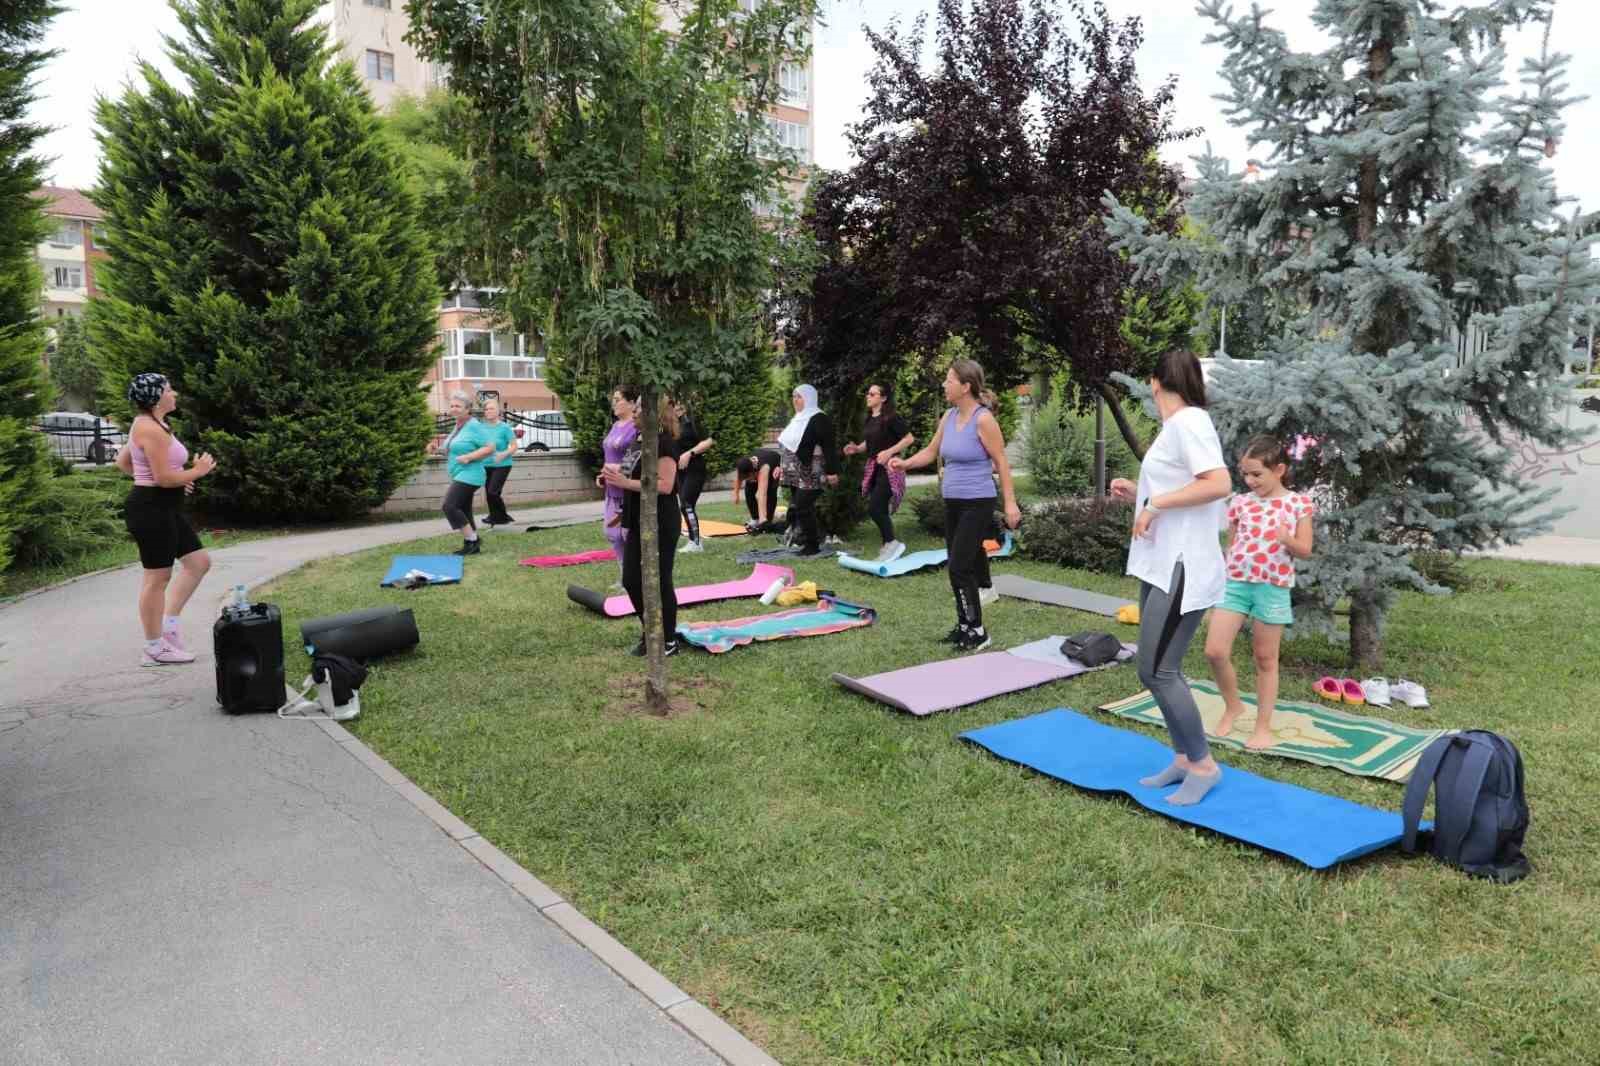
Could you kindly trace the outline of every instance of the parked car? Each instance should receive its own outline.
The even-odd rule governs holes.
[[[51,412],[40,417],[39,428],[50,440],[56,455],[69,461],[111,462],[128,439],[125,433],[112,421],[85,412]],[[98,422],[98,436],[95,430]]]
[[[541,411],[543,412],[520,413],[508,416],[522,451],[548,451],[556,449],[569,449],[573,447],[572,431],[562,411]]]

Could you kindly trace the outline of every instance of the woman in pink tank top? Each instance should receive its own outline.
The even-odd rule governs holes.
[[[188,449],[174,436],[166,417],[176,408],[177,394],[163,375],[148,373],[136,376],[128,387],[127,398],[138,414],[130,428],[130,441],[118,455],[117,466],[135,479],[125,504],[126,526],[138,546],[144,573],[137,605],[145,639],[141,665],[154,666],[193,662],[196,657],[185,648],[180,629],[180,614],[210,567],[210,559],[181,508],[186,494],[193,491],[193,483],[211,471],[215,464],[210,454],[201,454],[190,466]],[[180,564],[178,576],[173,575],[174,563]]]

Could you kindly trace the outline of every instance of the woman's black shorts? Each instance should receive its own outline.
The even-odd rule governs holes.
[[[130,491],[125,507],[125,525],[138,546],[142,566],[146,569],[164,569],[173,567],[175,560],[202,549],[203,545],[182,511],[184,489],[136,485]]]

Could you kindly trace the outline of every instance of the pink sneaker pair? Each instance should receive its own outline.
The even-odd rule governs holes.
[[[148,667],[191,663],[195,661],[195,655],[174,644],[165,636],[153,649],[147,644],[142,654],[141,666]]]

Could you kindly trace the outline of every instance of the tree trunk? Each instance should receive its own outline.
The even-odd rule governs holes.
[[[1112,390],[1109,383],[1102,383],[1098,390],[1114,420],[1122,437],[1136,457],[1142,461],[1147,449],[1147,444],[1141,440],[1122,409],[1119,399]]]
[[[639,523],[635,533],[640,539],[642,617],[647,667],[644,690],[645,710],[652,715],[666,716],[670,709],[667,669],[661,625],[660,570],[658,547],[662,533],[658,526],[658,437],[660,425],[658,391],[653,387],[643,387],[638,400],[642,406],[640,425],[642,451]]]
[[[1364,159],[1360,165],[1356,243],[1369,247],[1374,241],[1379,207],[1379,160],[1373,156]],[[1373,44],[1369,52],[1369,74],[1374,98],[1372,112],[1380,113],[1384,110],[1376,100],[1377,92],[1392,61],[1393,45],[1387,38],[1381,38]]]
[[[1381,673],[1383,660],[1383,648],[1381,627],[1382,609],[1372,597],[1358,590],[1352,594],[1349,620],[1350,640],[1350,663],[1353,670],[1366,676],[1376,676]]]

